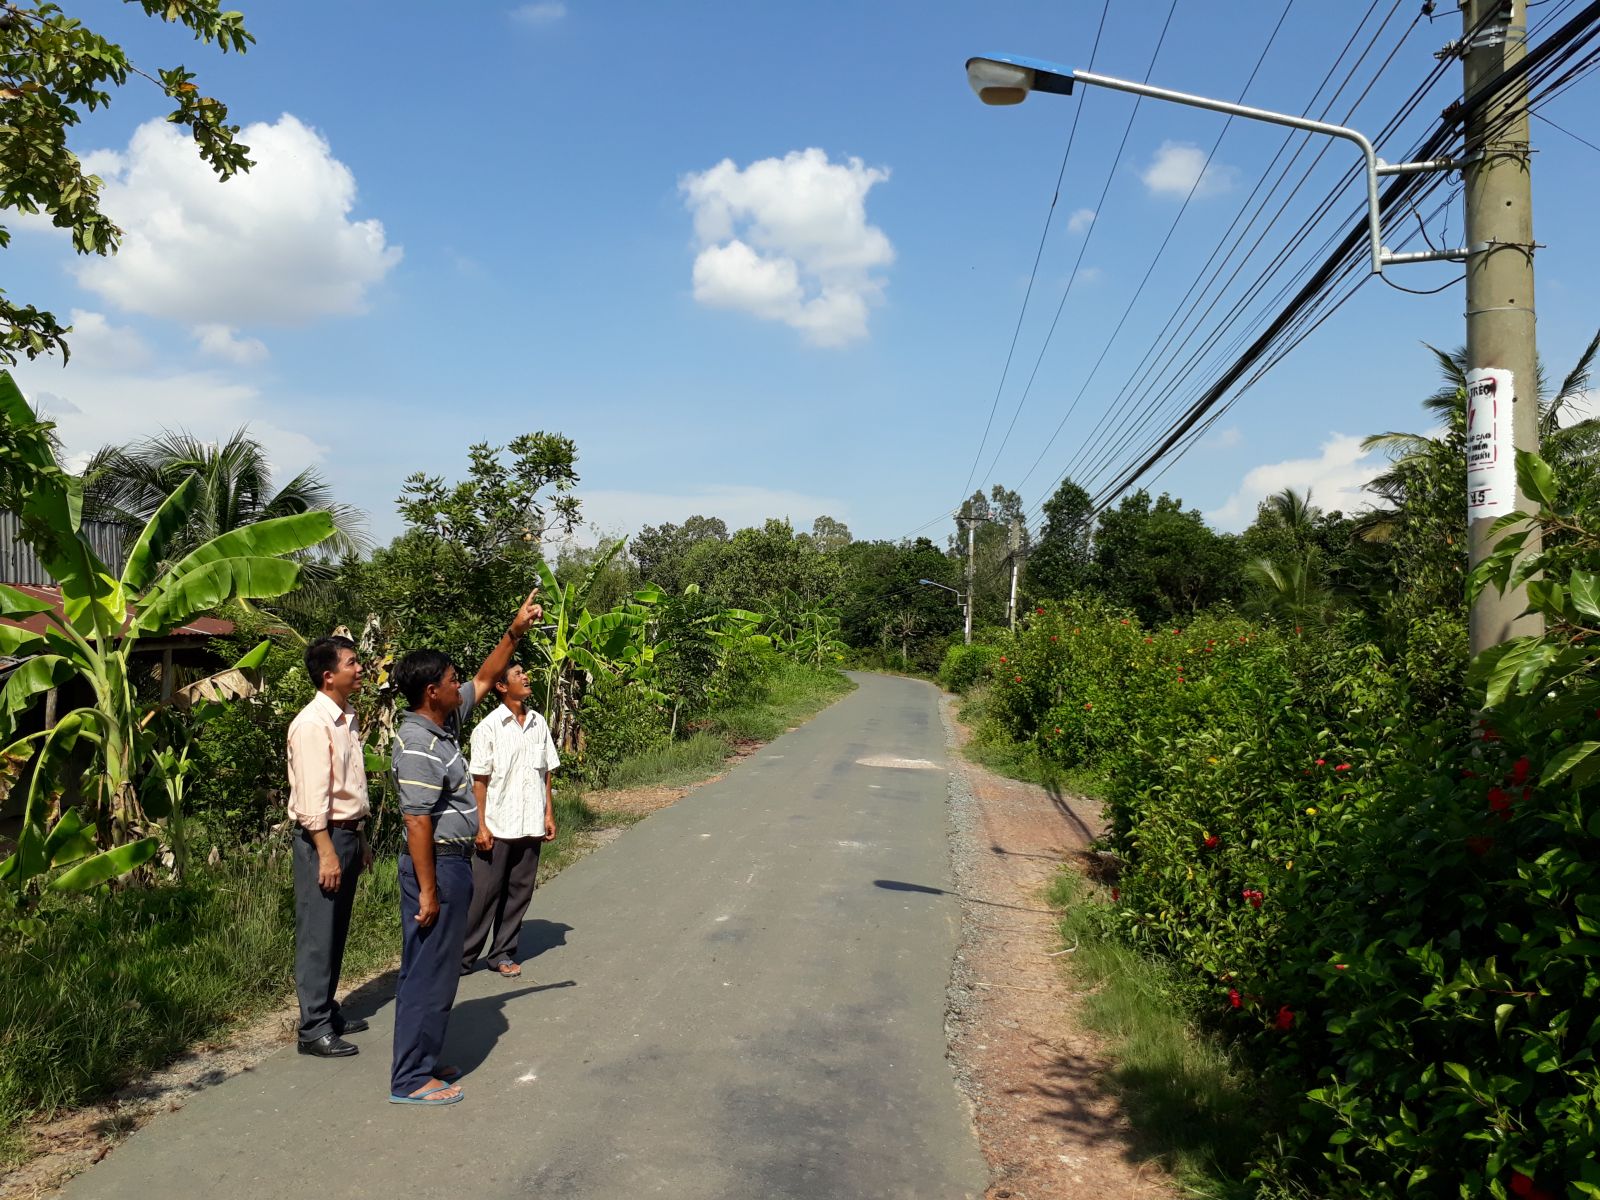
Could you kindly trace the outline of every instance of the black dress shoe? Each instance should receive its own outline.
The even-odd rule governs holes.
[[[343,1019],[338,1031],[341,1036],[349,1034],[366,1032],[369,1028],[369,1023],[365,1018]]]
[[[358,1047],[343,1040],[338,1034],[330,1033],[311,1041],[299,1041],[298,1050],[300,1054],[326,1058],[335,1058],[352,1056],[359,1053]]]

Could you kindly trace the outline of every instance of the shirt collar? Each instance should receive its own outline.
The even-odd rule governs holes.
[[[454,737],[451,733],[423,714],[415,711],[408,711],[401,715],[401,724],[411,724],[418,725],[442,737],[449,738]]]
[[[507,704],[502,703],[497,711],[497,715],[502,724],[518,724],[519,728],[526,729],[539,717],[537,711],[525,708],[523,719],[520,723],[516,721],[515,715]]]
[[[312,704],[321,706],[327,714],[334,718],[336,724],[341,718],[347,722],[353,720],[355,713],[353,708],[348,706],[341,706],[337,701],[324,691],[318,690],[315,694]]]

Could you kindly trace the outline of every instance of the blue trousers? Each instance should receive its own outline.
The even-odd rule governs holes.
[[[468,857],[438,855],[435,860],[436,889],[440,913],[433,924],[424,928],[416,922],[420,893],[412,857],[402,852],[398,869],[403,947],[397,987],[391,1086],[391,1094],[406,1096],[434,1078],[459,980],[461,951],[473,890],[472,865]]]

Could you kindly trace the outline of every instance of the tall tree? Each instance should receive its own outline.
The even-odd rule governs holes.
[[[1165,494],[1153,501],[1143,488],[1101,513],[1094,543],[1096,573],[1101,587],[1115,603],[1134,609],[1145,621],[1158,622],[1186,617],[1204,607],[1236,595],[1240,584],[1237,541],[1208,528],[1198,510],[1184,510],[1182,501]]]
[[[0,3],[0,129],[0,207],[48,217],[53,225],[69,231],[79,254],[109,255],[116,250],[122,231],[100,211],[101,179],[84,171],[81,161],[67,146],[68,133],[88,111],[103,108],[132,74],[147,80],[176,104],[167,120],[190,128],[199,155],[223,181],[252,165],[222,102],[201,92],[192,73],[180,66],[151,73],[134,65],[122,47],[97,34],[53,3]],[[189,28],[199,41],[242,54],[253,41],[239,12],[222,11],[220,0],[134,0],[147,16]],[[68,356],[67,332],[53,313],[12,301],[0,292],[0,363],[53,352]],[[9,232],[0,226],[0,248],[9,243]]]
[[[628,549],[643,578],[655,583],[671,594],[679,593],[692,582],[704,582],[691,575],[689,559],[694,548],[703,542],[726,543],[728,539],[727,525],[719,518],[691,515],[680,525],[669,522],[656,526],[644,525],[629,542]]]
[[[185,431],[170,431],[126,447],[107,447],[96,453],[84,471],[87,505],[97,517],[116,521],[134,530],[142,528],[184,481],[192,477],[197,483],[197,498],[184,527],[169,540],[169,552],[180,554],[221,534],[276,517],[316,511],[327,512],[333,520],[335,534],[320,547],[320,552],[335,559],[367,549],[366,517],[359,509],[335,501],[331,487],[314,468],[307,468],[281,485],[275,485],[267,450],[242,427],[221,443],[204,441]]]
[[[1065,479],[1043,506],[1045,521],[1041,534],[1027,561],[1027,584],[1032,595],[1059,597],[1075,589],[1089,586],[1093,577],[1092,537],[1093,527],[1092,500],[1086,490],[1070,479]]]

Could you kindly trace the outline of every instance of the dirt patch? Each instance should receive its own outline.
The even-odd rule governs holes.
[[[1027,1200],[1079,1195],[1111,1200],[1175,1196],[1170,1182],[1156,1165],[1139,1162],[1132,1152],[1127,1123],[1106,1081],[1109,1065],[1099,1040],[1082,1028],[1074,1015],[1079,996],[1064,967],[1056,917],[1044,899],[1046,888],[1063,861],[1087,866],[1090,842],[1100,831],[1099,807],[1083,797],[1003,778],[967,761],[959,750],[968,737],[948,696],[942,708],[951,757],[952,857],[963,914],[962,939],[949,985],[948,1033],[959,1084],[973,1105],[980,1144],[993,1172],[988,1197]]]

